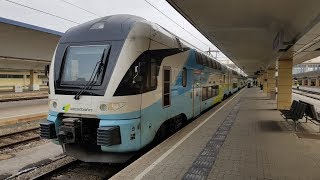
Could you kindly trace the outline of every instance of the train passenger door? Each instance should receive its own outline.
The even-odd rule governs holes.
[[[193,105],[193,118],[201,113],[201,81],[201,71],[197,70],[194,70],[193,73]]]

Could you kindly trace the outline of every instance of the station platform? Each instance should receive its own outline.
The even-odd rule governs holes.
[[[47,117],[48,111],[48,100],[46,99],[35,99],[33,100],[14,101],[6,102],[0,102],[0,127],[3,126],[11,125],[23,122],[27,122],[30,121],[43,119]],[[1,130],[0,134],[2,134]]]
[[[33,91],[17,92],[19,93],[15,92],[0,91],[0,102],[4,102],[17,101],[22,100],[37,99],[41,99],[48,98],[48,90],[42,90],[40,91]]]
[[[219,180],[228,179],[241,179],[245,180],[254,179],[288,179],[292,180],[305,179],[320,179],[320,140],[320,136],[308,128],[307,123],[300,123],[298,130],[300,133],[295,133],[292,121],[286,121],[281,117],[280,113],[276,108],[276,101],[268,99],[264,93],[258,88],[245,88],[232,97],[213,108],[195,120],[166,140],[115,175],[110,179],[214,179]],[[305,136],[300,136],[302,132]]]

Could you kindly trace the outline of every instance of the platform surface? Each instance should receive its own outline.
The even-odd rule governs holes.
[[[36,120],[41,120],[46,118],[48,113],[48,100],[46,99],[37,99],[33,100],[14,101],[8,102],[0,102],[0,127],[5,126],[12,125],[16,125],[20,123],[29,122]],[[2,134],[1,130],[0,129],[0,134]]]
[[[16,152],[13,152],[9,154],[9,155],[13,154],[15,156],[11,158],[3,160],[0,161],[0,177],[1,175],[10,174],[15,174],[19,172],[23,168],[27,166],[30,166],[34,163],[40,162],[49,159],[53,158],[63,153],[61,146],[55,144],[50,142],[44,144],[28,149]],[[8,154],[1,154],[0,152],[0,157]]]
[[[48,90],[42,90],[40,91],[30,91],[18,92],[14,92],[0,91],[0,101],[6,100],[10,101],[10,99],[13,100],[18,100],[22,98],[43,98],[48,97]]]
[[[308,135],[312,133],[314,137],[320,137],[319,135],[309,131],[304,123],[299,124],[299,130],[306,134],[303,138],[299,138],[296,133],[291,122],[287,122],[280,116],[280,112],[276,108],[276,102],[267,98],[265,94],[257,88],[245,89],[227,101],[220,104],[203,115],[178,132],[115,175],[112,179],[213,179],[219,180],[228,179],[288,179],[292,180],[305,179],[320,179],[320,140],[316,139],[310,139]]]

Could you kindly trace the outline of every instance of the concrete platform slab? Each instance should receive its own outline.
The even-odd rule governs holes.
[[[36,147],[17,152],[18,153],[13,153],[14,157],[9,159],[1,160],[0,161],[0,175],[9,174],[14,174],[18,173],[20,169],[28,165],[42,161],[46,159],[50,159],[62,154],[62,147],[53,143],[50,142],[45,144],[37,146]]]
[[[112,179],[220,179],[320,179],[320,141],[316,139],[299,138],[293,130],[293,127],[280,116],[280,112],[276,110],[276,101],[270,100],[257,88],[245,89],[237,95],[226,104],[222,104],[204,114],[184,128],[111,178]],[[215,143],[222,140],[223,142],[220,148],[217,144],[210,149],[210,143]],[[231,130],[226,129],[222,130],[224,124],[230,124]],[[224,134],[227,136],[220,136]]]

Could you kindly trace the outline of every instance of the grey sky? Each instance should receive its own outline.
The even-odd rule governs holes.
[[[0,16],[6,18],[58,31],[64,32],[71,27],[76,25],[96,18],[114,14],[131,14],[143,17],[146,19],[157,23],[204,51],[207,51],[209,48],[214,49],[218,49],[211,43],[188,22],[164,0],[90,0],[92,1],[84,0],[2,0],[0,3]],[[219,59],[227,59],[223,54],[219,54]]]

